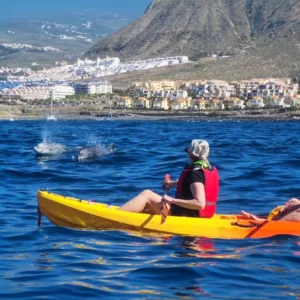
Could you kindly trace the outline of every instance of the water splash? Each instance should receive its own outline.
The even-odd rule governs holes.
[[[41,134],[42,141],[45,142],[52,143],[53,141],[53,137],[51,133],[47,130],[44,129]]]

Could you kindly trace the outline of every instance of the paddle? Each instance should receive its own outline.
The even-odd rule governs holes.
[[[161,213],[161,224],[162,224],[166,221],[168,214],[168,209],[167,202],[164,198],[163,196],[162,200]],[[169,187],[167,186],[165,187],[164,188],[164,195],[167,195],[167,193],[169,189]],[[165,180],[170,180],[171,177],[170,174],[166,174],[165,176]]]

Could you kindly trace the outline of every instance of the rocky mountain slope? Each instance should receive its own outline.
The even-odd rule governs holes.
[[[228,77],[235,79],[251,77],[280,76],[300,76],[300,0],[153,0],[143,16],[97,44],[88,51],[84,56],[94,58],[98,56],[117,56],[124,60],[130,60],[179,55],[188,55],[190,59],[195,60],[206,58],[214,54],[220,55],[218,59],[203,63],[202,59],[193,71],[204,76],[224,79]],[[231,58],[219,58],[225,55]]]

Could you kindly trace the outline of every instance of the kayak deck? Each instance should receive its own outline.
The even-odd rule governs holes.
[[[161,225],[161,216],[143,213],[136,213],[121,211],[118,206],[109,206],[109,205],[60,195],[40,190],[38,193],[38,203],[40,212],[56,225],[73,228],[134,230],[143,231],[148,231],[172,234],[173,235],[202,236],[210,238],[236,239],[251,238],[265,238],[277,235],[291,235],[300,236],[300,226],[295,226],[295,222],[258,221],[250,221],[239,215],[222,215],[218,214],[209,219],[205,218],[197,218],[168,216],[165,222]]]

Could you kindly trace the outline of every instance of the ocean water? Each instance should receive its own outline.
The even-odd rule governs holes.
[[[194,138],[208,139],[211,147],[211,162],[220,169],[221,187],[218,208],[218,213],[238,213],[242,209],[262,215],[292,197],[300,197],[300,161],[300,122],[168,121],[58,121],[53,123],[44,121],[29,121],[1,122],[0,141],[0,222],[1,226],[0,255],[0,299],[9,299],[134,299],[196,299],[206,297],[217,299],[300,299],[300,240],[296,237],[285,236],[256,240],[233,240],[209,239],[202,237],[161,236],[121,231],[107,231],[75,230],[56,226],[43,217],[41,227],[37,226],[37,205],[36,196],[38,189],[45,188],[64,195],[113,204],[122,204],[147,187],[161,194],[161,182],[167,172],[175,179],[188,161],[183,149]],[[114,142],[117,150],[94,161],[80,163],[76,160],[77,148],[88,144],[106,145]],[[71,151],[50,159],[36,157],[32,147],[45,140],[67,145]]]

